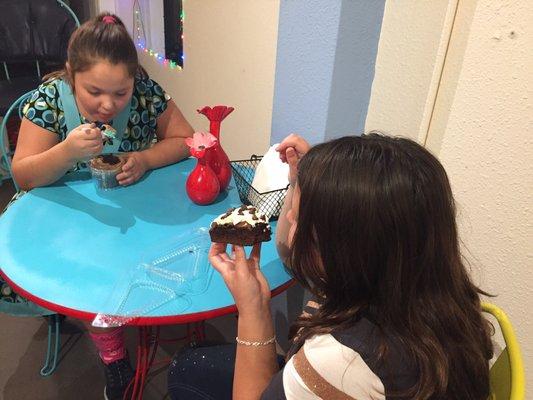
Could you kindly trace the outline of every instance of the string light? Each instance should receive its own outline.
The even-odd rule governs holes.
[[[182,71],[182,67],[174,61],[166,58],[162,55],[154,51],[146,46],[146,39],[144,29],[143,18],[139,2],[139,0],[135,0],[133,5],[134,11],[134,29],[136,37],[135,43],[137,47],[150,56],[155,58],[158,63],[172,70]],[[184,35],[183,30],[185,15],[183,1],[178,22],[178,28],[181,35],[180,35],[182,42],[182,53],[180,56],[183,64],[185,57],[183,50]]]

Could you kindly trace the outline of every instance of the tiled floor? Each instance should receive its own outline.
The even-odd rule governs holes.
[[[0,323],[2,334],[0,346],[0,399],[9,400],[50,400],[63,399],[84,400],[103,399],[104,379],[99,359],[92,344],[79,321],[67,318],[62,325],[61,338],[62,347],[60,363],[55,373],[49,377],[43,378],[38,374],[44,359],[47,334],[47,324],[44,318],[17,318],[0,314]],[[160,343],[155,364],[160,363],[158,367],[152,369],[143,399],[149,400],[166,399],[166,378],[167,362],[184,342],[176,343]],[[211,340],[224,340],[219,331],[221,325],[232,324],[223,330],[233,330],[235,325],[235,317],[229,316],[207,323],[207,337]],[[179,338],[185,335],[185,326],[166,326],[161,328],[161,338]],[[127,333],[127,346],[134,363],[137,335],[136,328],[128,328]]]

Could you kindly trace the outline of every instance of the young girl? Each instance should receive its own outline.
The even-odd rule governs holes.
[[[127,160],[117,178],[120,185],[127,186],[135,183],[149,170],[176,162],[188,156],[188,148],[185,144],[185,138],[193,135],[193,130],[176,105],[156,82],[148,78],[140,66],[134,44],[121,20],[116,15],[102,14],[87,22],[74,32],[68,45],[68,58],[64,70],[48,76],[33,94],[25,107],[16,150],[12,164],[14,178],[23,190],[27,190],[52,183],[74,168],[79,168],[83,163],[103,152],[124,152]],[[121,399],[125,388],[134,374],[126,355],[123,330],[98,330],[90,328],[92,338],[106,367],[106,399]],[[117,131],[117,138],[111,143],[103,144],[100,122],[110,125]],[[153,139],[158,140],[152,145]]]
[[[210,251],[210,261],[221,274],[233,296],[239,312],[237,345],[187,350],[175,359],[169,372],[169,390],[174,399],[345,399],[487,399],[489,394],[489,376],[488,361],[492,355],[489,326],[481,314],[479,294],[484,293],[471,282],[460,255],[452,193],[444,168],[433,155],[411,140],[371,134],[359,137],[345,137],[310,148],[301,137],[291,135],[280,144],[278,151],[290,167],[290,187],[277,226],[276,239],[280,255],[300,283],[314,294],[317,300],[296,322],[292,330],[293,343],[282,371],[278,371],[274,329],[269,308],[270,289],[259,267],[260,247],[255,245],[248,258],[243,247],[233,246],[230,254],[226,253],[226,244],[214,243]],[[231,385],[233,368],[222,363],[213,368],[214,360],[235,360],[233,381]]]

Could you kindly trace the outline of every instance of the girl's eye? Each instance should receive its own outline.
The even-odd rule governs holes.
[[[120,92],[122,93],[116,93],[117,96],[121,97],[126,95],[128,93],[124,92]]]
[[[94,96],[98,96],[99,94],[99,92],[89,91],[89,95],[90,94]]]

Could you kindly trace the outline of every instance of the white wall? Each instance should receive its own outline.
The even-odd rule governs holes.
[[[439,81],[457,1],[453,0],[436,0],[429,2],[422,2],[415,0],[405,0],[400,2],[386,1],[376,61],[375,72],[365,127],[365,131],[379,130],[411,138],[423,143],[428,129],[428,120],[431,115]]]
[[[477,284],[498,297],[488,300],[500,306],[508,313],[517,333],[526,365],[527,381],[533,382],[533,298],[530,294],[533,283],[533,173],[533,148],[531,84],[533,33],[529,21],[533,20],[532,3],[527,1],[480,0],[474,1],[441,0],[430,2],[407,1],[403,2],[387,2],[383,22],[370,104],[365,129],[379,129],[418,140],[438,156],[449,174],[458,206],[460,231],[466,257],[471,263],[472,275]]]
[[[144,38],[148,47],[160,54],[164,54],[165,49],[164,24],[164,11],[163,0],[139,0],[139,11],[143,22],[144,34]],[[97,1],[97,11],[102,12],[107,11],[115,14],[120,17],[133,38],[135,43],[137,43],[137,32],[135,24],[134,8],[134,0],[90,0]]]
[[[180,72],[170,70],[156,63],[154,59],[140,52],[140,60],[151,76],[161,84],[174,99],[186,117],[196,130],[207,130],[209,126],[207,119],[195,111],[206,105],[211,106],[221,104],[235,107],[235,111],[223,121],[221,131],[221,143],[231,159],[248,158],[252,153],[262,154],[268,149],[271,130],[273,91],[278,22],[279,0],[244,1],[234,0],[204,0],[200,1],[185,1],[184,46],[185,61],[184,70]]]
[[[221,124],[221,143],[231,159],[247,158],[252,154],[264,154],[269,146],[271,130],[275,66],[278,26],[279,0],[258,0],[254,1],[230,0],[203,0],[199,1],[184,1],[185,20],[184,25],[184,47],[185,65],[183,71],[171,70],[159,64],[152,58],[140,51],[140,61],[152,78],[159,82],[173,98],[195,130],[208,130],[209,126],[207,119],[195,111],[199,108],[221,104],[235,107],[235,111]],[[133,0],[99,0],[99,10],[115,12],[124,22],[129,30],[133,32]],[[163,43],[157,37],[157,28],[164,24],[157,25],[157,8],[146,0],[141,0],[140,4],[143,10],[147,40],[153,42],[155,52]],[[153,3],[161,4],[162,11],[162,0]]]
[[[533,286],[533,185],[532,78],[531,70],[532,62],[533,34],[532,30],[533,10],[532,3],[526,0],[513,1],[480,0],[476,2],[460,2],[434,114],[429,132],[427,144],[440,158],[449,174],[459,208],[461,235],[475,269],[476,279],[484,289],[499,296],[490,300],[501,306],[509,315],[518,336],[526,366],[527,382],[533,382],[533,298],[530,291]]]

